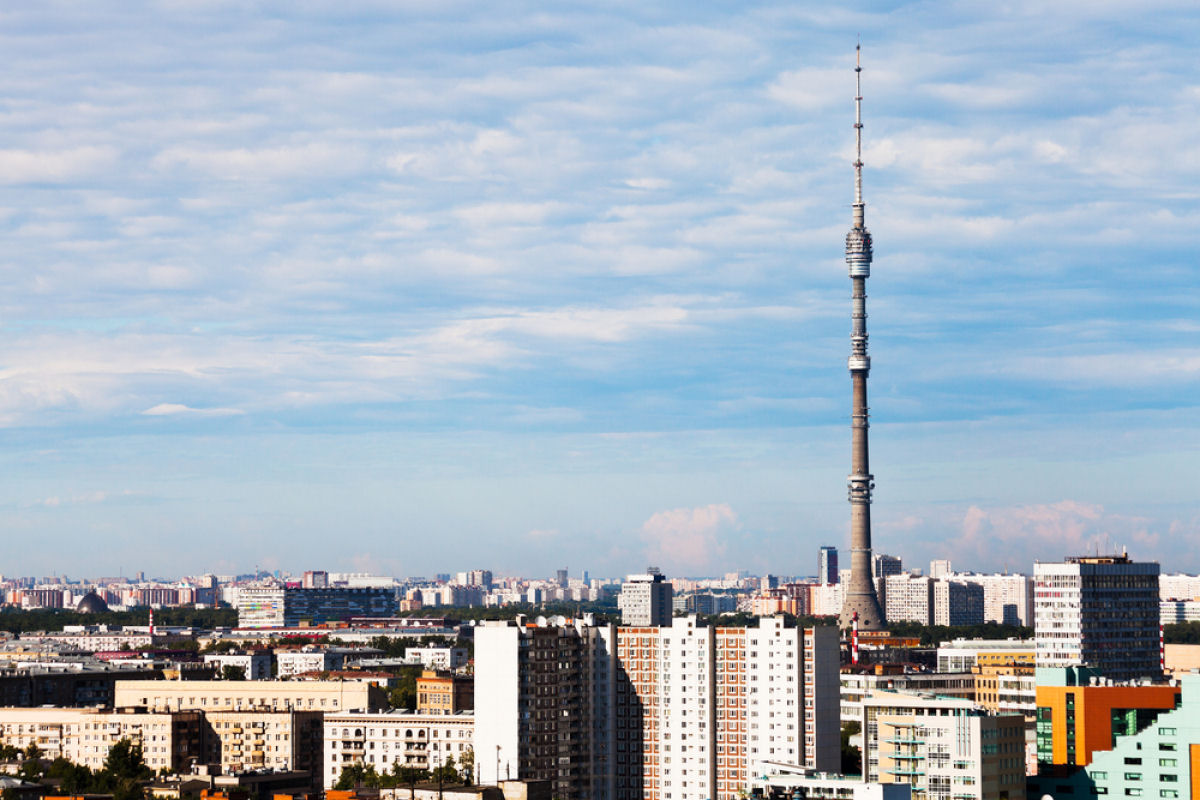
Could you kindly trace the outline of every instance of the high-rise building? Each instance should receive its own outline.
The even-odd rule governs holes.
[[[948,576],[953,573],[951,560],[946,559],[931,560],[929,576],[933,578],[940,578]]]
[[[957,574],[954,579],[964,582],[978,584],[984,589],[984,622],[1026,626],[1033,626],[1033,580],[1030,576],[1015,574],[993,574],[989,575]]]
[[[945,578],[934,580],[933,610],[932,621],[934,625],[950,626],[967,625],[978,625],[984,623],[984,588],[978,584]]]
[[[673,587],[657,568],[650,567],[645,574],[629,575],[622,585],[622,590],[618,598],[618,606],[621,611],[623,625],[643,627],[656,625],[667,626],[671,624],[673,609]]]
[[[779,763],[820,771],[836,771],[839,766],[839,641],[836,627],[788,628],[780,617],[760,618],[758,628],[706,627],[694,617],[680,617],[669,627],[618,628],[616,797],[620,800],[731,800],[743,795],[751,780]]]
[[[818,556],[817,575],[818,583],[824,585],[839,583],[838,560],[838,549],[833,546],[822,546],[819,550]]]
[[[554,797],[566,800],[610,800],[613,795],[613,698],[615,626],[594,624],[586,617],[571,623],[562,618],[539,619],[537,625],[490,621],[475,628],[475,727],[474,747],[479,783],[485,785],[508,779],[550,780]]]
[[[329,584],[328,572],[324,571],[306,571],[303,576],[302,581],[302,587],[307,589],[322,588],[328,588]]]
[[[862,189],[862,166],[861,63],[856,61],[856,132],[855,195],[852,227],[846,237],[846,259],[852,284],[852,347],[848,365],[852,380],[852,465],[848,483],[851,508],[851,575],[839,621],[843,630],[856,621],[860,629],[870,631],[884,629],[886,619],[872,580],[872,551],[870,513],[874,480],[869,468],[867,382],[871,361],[867,354],[866,297],[865,287],[873,257],[872,238],[865,225],[865,206]]]
[[[1072,557],[1063,562],[1036,562],[1034,571],[1035,591],[1035,637],[1038,667],[1089,666],[1108,679],[1120,680],[1161,677],[1161,652],[1158,579],[1159,565],[1153,562],[1133,562],[1124,554],[1117,555]]]
[[[935,581],[926,576],[906,574],[885,576],[881,581],[885,589],[883,593],[887,604],[887,618],[893,622],[910,621],[926,625],[932,624],[934,608],[934,589]]]

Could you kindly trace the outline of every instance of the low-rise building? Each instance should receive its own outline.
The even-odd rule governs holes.
[[[451,758],[458,769],[474,763],[474,716],[471,711],[454,714],[426,714],[403,711],[393,711],[382,713],[326,714],[324,725],[324,788],[332,788],[345,767],[354,764],[372,767],[379,773],[390,772],[398,766],[426,770],[442,766]]]
[[[405,648],[405,661],[410,664],[422,666],[427,669],[448,670],[455,670],[466,665],[469,660],[469,654],[467,648],[463,647],[437,646],[425,646],[427,647]]]
[[[302,711],[321,711],[328,712],[358,710],[372,711],[387,707],[386,691],[368,680],[289,681],[119,681],[114,694],[116,708],[139,707],[154,711],[169,710],[232,711],[240,710]]]
[[[976,694],[976,679],[973,673],[950,673],[914,672],[906,671],[901,665],[878,664],[863,668],[843,668],[840,677],[840,713],[842,721],[860,719],[863,698],[879,690],[935,694],[941,696],[961,698],[974,701]]]
[[[857,777],[808,771],[791,771],[786,769],[757,777],[752,781],[750,797],[768,800],[870,800],[910,800],[913,788],[907,784],[866,782]]]
[[[219,674],[227,667],[241,670],[245,680],[269,680],[272,676],[272,657],[269,652],[253,651],[251,652],[223,653],[210,653],[203,656],[204,663],[213,665]]]
[[[441,672],[434,670],[425,670],[416,682],[417,700],[417,711],[428,714],[453,714],[462,711],[474,710],[474,676],[458,675],[448,672]]]

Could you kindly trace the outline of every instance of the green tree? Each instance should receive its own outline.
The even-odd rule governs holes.
[[[861,732],[861,725],[857,722],[852,721],[844,724],[841,729],[841,774],[846,775],[860,775],[862,770],[861,761],[861,751],[856,747],[850,744],[850,739]]]
[[[29,760],[34,760],[39,759],[42,755],[42,751],[36,742],[30,742],[23,752],[24,759]]]
[[[128,739],[122,739],[110,747],[105,761],[104,772],[118,780],[140,780],[152,777],[153,773],[145,764],[141,745],[133,743]]]
[[[0,761],[17,761],[21,756],[21,751],[13,745],[5,743],[6,744],[0,745]]]
[[[221,675],[221,680],[238,681],[244,681],[246,678],[245,668],[241,666],[227,664],[222,666]]]
[[[333,788],[339,790],[349,790],[361,787],[380,788],[380,778],[373,765],[352,764],[343,767],[338,779]]]
[[[470,785],[474,783],[475,777],[475,762],[474,753],[472,748],[468,748],[459,755],[460,772],[463,783]]]
[[[432,771],[432,780],[445,784],[459,784],[462,780],[455,763],[453,756],[448,756],[442,766],[441,766]]]

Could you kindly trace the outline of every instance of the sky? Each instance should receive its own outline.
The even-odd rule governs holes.
[[[854,45],[862,41],[866,216],[876,247],[868,293],[874,546],[916,568],[946,557],[959,569],[1031,571],[1034,561],[1121,547],[1170,571],[1200,571],[1200,296],[1196,247],[1200,216],[1200,8],[1190,2],[793,2],[276,2],[41,2],[0,8],[0,496],[1,574],[82,576],[322,569],[412,576],[487,567],[499,574],[619,576],[655,564],[671,575],[814,574],[820,544],[848,545],[850,285],[842,255],[853,187]]]

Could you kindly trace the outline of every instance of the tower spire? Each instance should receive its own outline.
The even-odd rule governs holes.
[[[852,312],[851,353],[847,362],[852,381],[852,464],[848,482],[848,498],[851,505],[851,576],[847,586],[839,623],[842,628],[849,628],[857,620],[858,629],[869,631],[882,629],[886,622],[873,581],[874,561],[871,540],[870,511],[874,481],[869,469],[867,383],[870,366],[867,345],[865,280],[869,277],[873,254],[871,234],[866,229],[862,187],[861,44],[856,49],[855,129],[856,133],[855,190],[852,226],[846,237],[846,260],[852,284]]]

